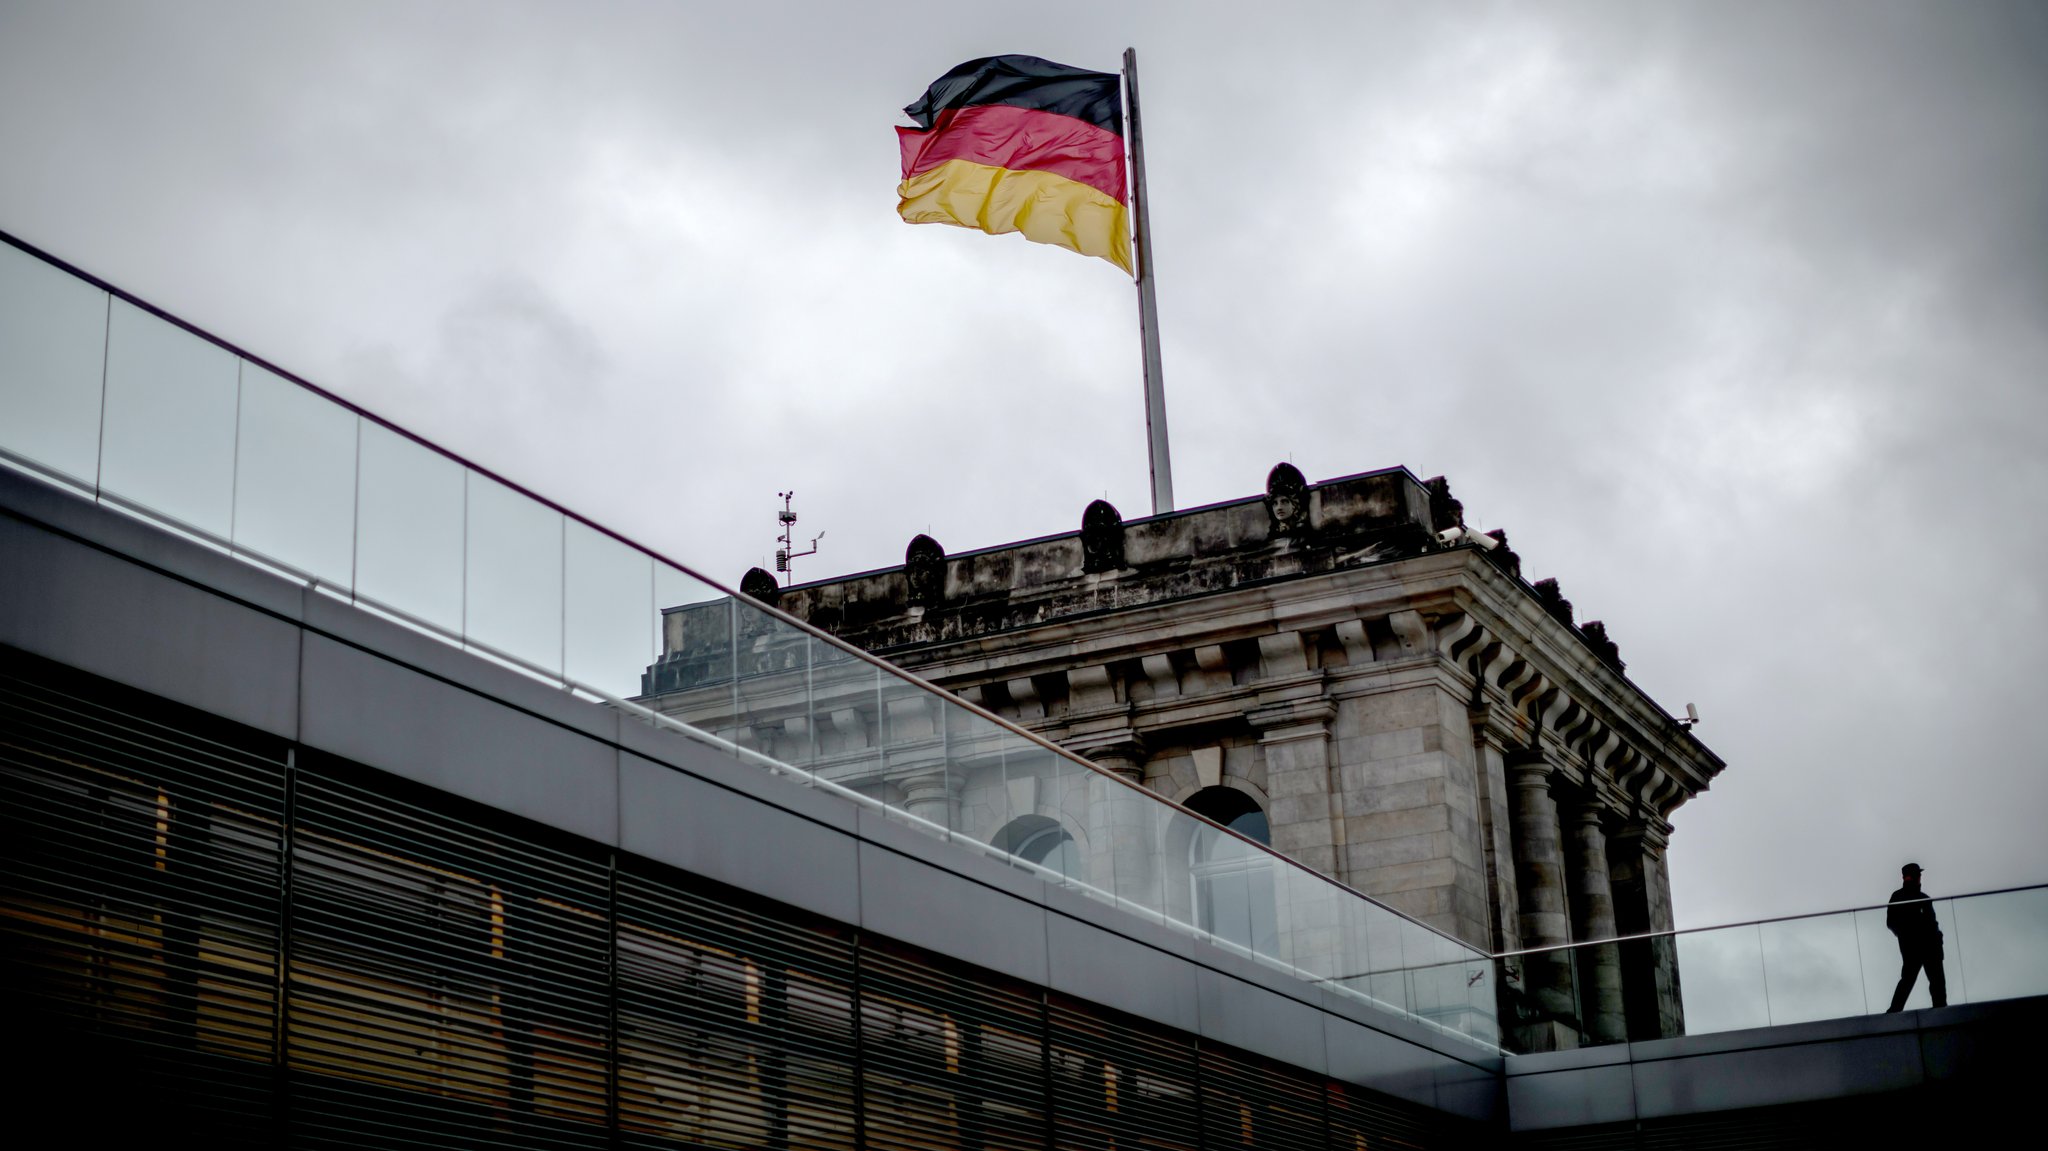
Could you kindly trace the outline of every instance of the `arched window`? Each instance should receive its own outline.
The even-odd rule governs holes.
[[[1266,814],[1252,797],[1234,788],[1219,785],[1204,788],[1192,795],[1184,804],[1189,809],[1262,844],[1271,844],[1269,823]]]
[[[1082,872],[1083,861],[1079,847],[1072,835],[1055,820],[1047,816],[1029,815],[1013,820],[998,832],[991,842],[993,846],[1008,853],[1022,862],[1036,865],[1068,877],[1079,877]]]
[[[1273,857],[1238,838],[1206,829],[1197,833],[1190,844],[1189,863],[1197,925],[1215,935],[1266,956],[1277,955],[1278,938]],[[1270,844],[1270,825],[1266,814],[1252,797],[1234,788],[1213,785],[1197,792],[1184,803],[1187,808],[1258,844]]]

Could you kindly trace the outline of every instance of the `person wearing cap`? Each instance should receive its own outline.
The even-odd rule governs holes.
[[[1887,927],[1898,940],[1903,970],[1887,1013],[1902,1011],[1923,966],[1926,971],[1933,1007],[1945,1007],[1947,1002],[1943,958],[1943,938],[1931,899],[1920,887],[1922,868],[1917,863],[1907,863],[1902,869],[1903,886],[1892,894],[1887,911]]]

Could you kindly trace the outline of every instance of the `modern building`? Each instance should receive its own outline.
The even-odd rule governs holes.
[[[1503,533],[1474,534],[1443,477],[1423,483],[1401,468],[1310,484],[1287,463],[1271,469],[1265,496],[1126,522],[1104,501],[1086,508],[1079,531],[951,556],[926,535],[910,542],[903,567],[785,588],[756,568],[743,590],[1087,758],[1106,770],[1273,846],[1291,858],[1476,947],[1499,954],[1673,929],[1667,858],[1672,813],[1722,771],[1722,762],[1632,682],[1602,622],[1577,623],[1555,580],[1527,583]],[[819,711],[815,698],[752,709],[734,738],[765,755],[807,764],[843,785],[899,803],[940,825],[1035,856],[1065,850],[1095,876],[1171,859],[1176,913],[1247,942],[1281,929],[1270,901],[1248,917],[1236,844],[1221,859],[1178,858],[1209,845],[1159,843],[1157,827],[1105,827],[1087,797],[1019,795],[996,758],[868,756],[891,716],[853,691]],[[1577,972],[1538,955],[1504,985],[1504,1009],[1532,1048],[1574,1047],[1583,1028],[1599,1042],[1683,1034],[1677,964],[1671,949],[1636,944],[1583,951]],[[712,602],[667,612],[664,653],[643,678],[648,703],[689,723],[729,713],[726,619]],[[758,685],[778,662],[777,642],[759,642],[738,672]]]
[[[1947,904],[1959,1007],[1852,1018],[1867,1005],[1793,997],[1687,955],[1687,1029],[1717,1032],[1528,1055],[1494,1016],[1495,980],[1527,957],[1488,955],[810,628],[691,573],[11,239],[0,245],[0,764],[0,1099],[21,1143],[291,1146],[850,1148],[1225,1148],[1823,1146],[2025,1120],[2019,1084],[2043,1016],[2039,965],[1971,966],[2048,922],[2039,888]],[[1195,850],[1146,858],[1136,843],[1044,850],[940,823],[932,797],[875,796],[746,744],[801,691],[820,722],[810,756],[835,755],[850,683],[873,697],[886,723],[863,736],[880,764],[999,761],[1018,811],[1088,797],[1079,828],[1143,826]],[[662,648],[660,607],[724,605],[727,711],[697,728],[625,699]],[[1245,909],[1242,932],[1184,905],[1203,888]],[[1773,925],[1699,934],[1707,957]],[[1819,935],[1860,922],[1831,915],[1800,927]]]

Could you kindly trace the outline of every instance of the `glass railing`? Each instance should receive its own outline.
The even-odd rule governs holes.
[[[1748,923],[1644,935],[1507,954],[1496,958],[1503,999],[1503,1042],[1510,1050],[1533,1051],[1785,1025],[1889,1011],[1905,967],[1901,946],[1888,927],[1889,904]],[[1948,1005],[2048,994],[2048,890],[2048,884],[1930,900],[1940,932],[1938,945],[1915,953],[1940,957]],[[1933,1006],[1931,974],[1922,967],[1901,1007],[1907,1011]]]
[[[1492,959],[786,615],[764,606],[0,235],[0,448],[0,460],[435,637],[813,787],[832,790],[918,830],[1004,860],[1097,900],[1360,1001],[1493,1048],[1499,1040]]]

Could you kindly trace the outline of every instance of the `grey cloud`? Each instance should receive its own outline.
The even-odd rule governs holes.
[[[2048,779],[2030,731],[2048,544],[2029,529],[2048,497],[2040,429],[2048,424],[2048,163],[2044,15],[2030,4],[1280,6],[1254,20],[1242,5],[1058,5],[1027,35],[1000,9],[933,23],[869,5],[7,5],[0,24],[0,224],[606,523],[731,581],[772,549],[774,491],[795,486],[806,526],[830,533],[808,576],[898,563],[910,535],[927,529],[954,551],[1071,528],[1098,494],[1139,515],[1146,495],[1132,289],[1109,266],[1005,238],[902,225],[892,216],[897,109],[959,59],[1019,50],[1111,68],[1125,43],[1141,49],[1177,486],[1183,505],[1250,494],[1280,457],[1316,478],[1394,464],[1450,476],[1461,499],[1616,636],[1640,684],[1671,709],[1695,699],[1730,770],[1679,818],[1672,859],[1681,921],[1698,924],[1859,903],[1889,891],[1899,861],[1918,855],[1949,893],[2048,878]]]

